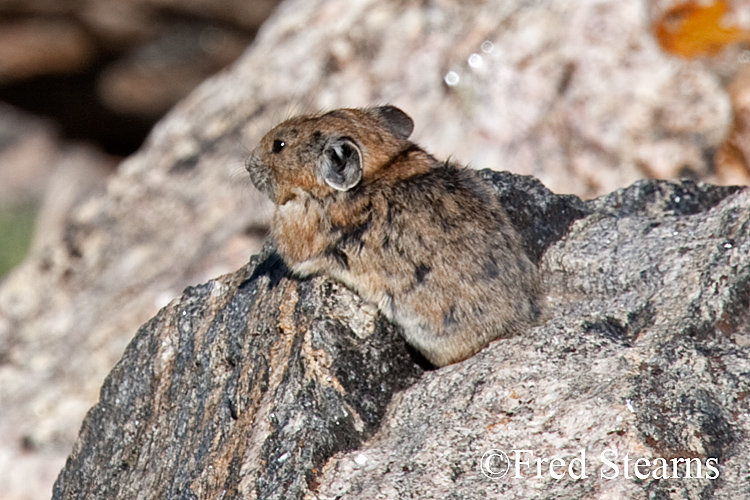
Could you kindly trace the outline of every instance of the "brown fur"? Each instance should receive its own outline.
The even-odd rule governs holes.
[[[342,109],[320,115],[297,117],[276,126],[261,141],[248,160],[247,167],[254,184],[276,202],[272,233],[281,255],[292,270],[300,276],[321,274],[338,279],[378,306],[381,312],[403,328],[406,340],[438,367],[468,358],[495,339],[518,334],[539,320],[544,304],[537,269],[522,250],[519,239],[497,198],[472,170],[439,161],[408,140],[413,125],[410,118],[397,108],[387,106],[367,109]]]

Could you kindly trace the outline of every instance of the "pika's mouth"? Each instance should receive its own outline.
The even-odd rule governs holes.
[[[257,189],[273,199],[273,186],[269,167],[263,163],[255,153],[251,153],[245,163],[245,167],[248,172],[251,181]]]
[[[245,162],[245,167],[248,172],[253,176],[253,171],[259,168],[262,164],[256,153],[252,152],[247,158]]]

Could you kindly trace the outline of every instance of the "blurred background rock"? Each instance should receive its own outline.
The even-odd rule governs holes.
[[[238,268],[258,249],[269,216],[242,169],[243,155],[272,124],[298,111],[389,102],[402,107],[416,120],[414,139],[442,159],[536,176],[553,191],[592,198],[644,178],[690,178],[721,184],[748,184],[750,149],[750,0],[644,0],[635,2],[558,0],[506,1],[285,0],[274,12],[274,1],[161,0],[0,0],[0,248],[6,271],[31,244],[31,256],[0,280],[0,496],[4,499],[48,499],[51,485],[73,444],[83,416],[96,400],[101,383],[138,327],[185,288]],[[190,92],[191,88],[238,57],[239,61]],[[255,38],[256,30],[272,10],[274,14]],[[150,126],[171,109],[145,141]]]
[[[136,151],[155,122],[205,78],[234,61],[250,43],[261,24],[270,14],[279,0],[0,0],[0,277],[23,258],[35,233],[37,241],[55,230],[65,210],[92,190],[103,188],[103,180],[113,172],[120,159]],[[44,211],[40,209],[42,198],[49,185],[54,186]],[[40,211],[40,222],[35,232],[33,223]]]
[[[61,213],[92,190],[102,187],[105,178],[113,172],[120,159],[136,151],[155,122],[201,81],[238,58],[279,0],[0,0],[0,231],[0,277],[21,260],[32,240],[34,221],[47,186],[55,179],[54,193],[40,220],[35,238],[42,238],[55,228]],[[706,1],[652,0],[649,6],[652,34],[666,52],[684,60],[695,60],[712,67],[728,92],[735,118],[723,144],[711,156],[708,169],[694,169],[695,153],[676,152],[676,144],[663,143],[646,153],[653,161],[635,162],[636,173],[626,176],[630,181],[640,176],[663,178],[691,177],[721,184],[747,184],[750,180],[748,172],[750,113],[750,79],[746,2],[734,0]],[[605,186],[593,184],[582,171],[579,185],[571,185],[569,191],[588,198],[625,183],[618,177]],[[682,156],[682,166],[673,159]],[[459,77],[454,71],[447,78]],[[571,75],[576,68],[566,68]]]

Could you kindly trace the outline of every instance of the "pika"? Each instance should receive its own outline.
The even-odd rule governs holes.
[[[544,309],[538,269],[526,255],[502,205],[474,170],[438,160],[409,139],[414,127],[412,119],[396,106],[384,106],[360,109],[340,109],[321,114],[291,118],[268,131],[245,163],[253,184],[275,202],[271,233],[281,257],[296,276],[321,274],[342,282],[377,307],[388,319],[402,327],[405,340],[437,367],[467,359],[495,339],[519,334],[540,320]]]

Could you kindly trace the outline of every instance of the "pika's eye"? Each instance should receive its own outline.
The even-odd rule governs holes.
[[[275,153],[279,153],[284,148],[286,144],[283,140],[275,140],[272,147],[272,152]]]

